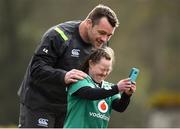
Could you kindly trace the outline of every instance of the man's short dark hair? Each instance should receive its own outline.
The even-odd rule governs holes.
[[[114,11],[107,6],[100,4],[101,5],[97,5],[88,15],[86,19],[91,19],[93,23],[93,25],[98,24],[99,20],[104,17],[105,17],[107,18],[109,23],[110,23],[112,27],[118,27],[119,23],[119,22],[116,15]]]

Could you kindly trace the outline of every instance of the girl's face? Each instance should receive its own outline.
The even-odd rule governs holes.
[[[93,63],[90,59],[89,64],[89,74],[93,79],[95,81],[98,83],[101,83],[104,79],[105,81],[105,79],[110,73],[112,69],[112,60],[108,60],[105,58],[101,58],[101,60],[97,63]]]

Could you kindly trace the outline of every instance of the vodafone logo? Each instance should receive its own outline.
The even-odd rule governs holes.
[[[108,110],[108,106],[105,100],[101,100],[98,104],[98,108],[101,113],[106,113]]]

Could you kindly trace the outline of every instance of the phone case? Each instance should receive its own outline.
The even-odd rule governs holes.
[[[137,78],[139,74],[139,71],[141,71],[137,68],[132,68],[130,73],[129,78],[130,78],[132,83],[135,83]]]

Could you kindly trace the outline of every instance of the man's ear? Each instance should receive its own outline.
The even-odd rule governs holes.
[[[90,27],[92,27],[92,20],[90,19],[86,19],[86,24],[89,30]]]

